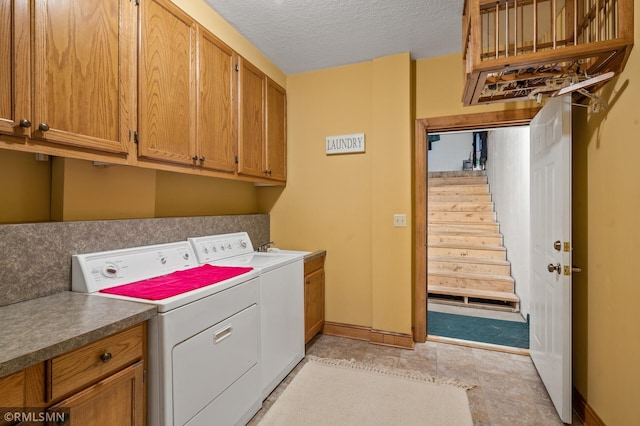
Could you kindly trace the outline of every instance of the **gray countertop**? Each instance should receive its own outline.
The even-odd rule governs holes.
[[[147,320],[157,314],[155,305],[120,300],[65,291],[48,296],[0,307],[0,378],[7,375],[77,348]]]

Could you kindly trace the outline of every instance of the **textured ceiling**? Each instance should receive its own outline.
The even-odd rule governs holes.
[[[379,57],[409,51],[413,60],[453,53],[461,52],[461,21],[463,0],[205,0],[210,6],[261,51],[286,74],[292,74],[366,61]]]

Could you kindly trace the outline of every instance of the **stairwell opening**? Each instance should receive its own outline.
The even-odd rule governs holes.
[[[528,338],[530,248],[529,203],[529,132],[527,125],[489,129],[477,129],[460,132],[428,133],[426,198],[427,202],[427,332],[430,336],[526,349],[529,343]]]

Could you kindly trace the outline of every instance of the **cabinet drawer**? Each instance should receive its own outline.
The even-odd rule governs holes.
[[[105,377],[142,358],[143,354],[144,325],[139,325],[122,332],[112,335],[50,360],[48,367],[48,400],[54,400],[80,389]]]

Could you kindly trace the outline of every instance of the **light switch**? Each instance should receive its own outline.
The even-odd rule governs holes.
[[[406,214],[394,214],[394,222],[393,220],[394,227],[406,227],[407,225],[406,218]]]

